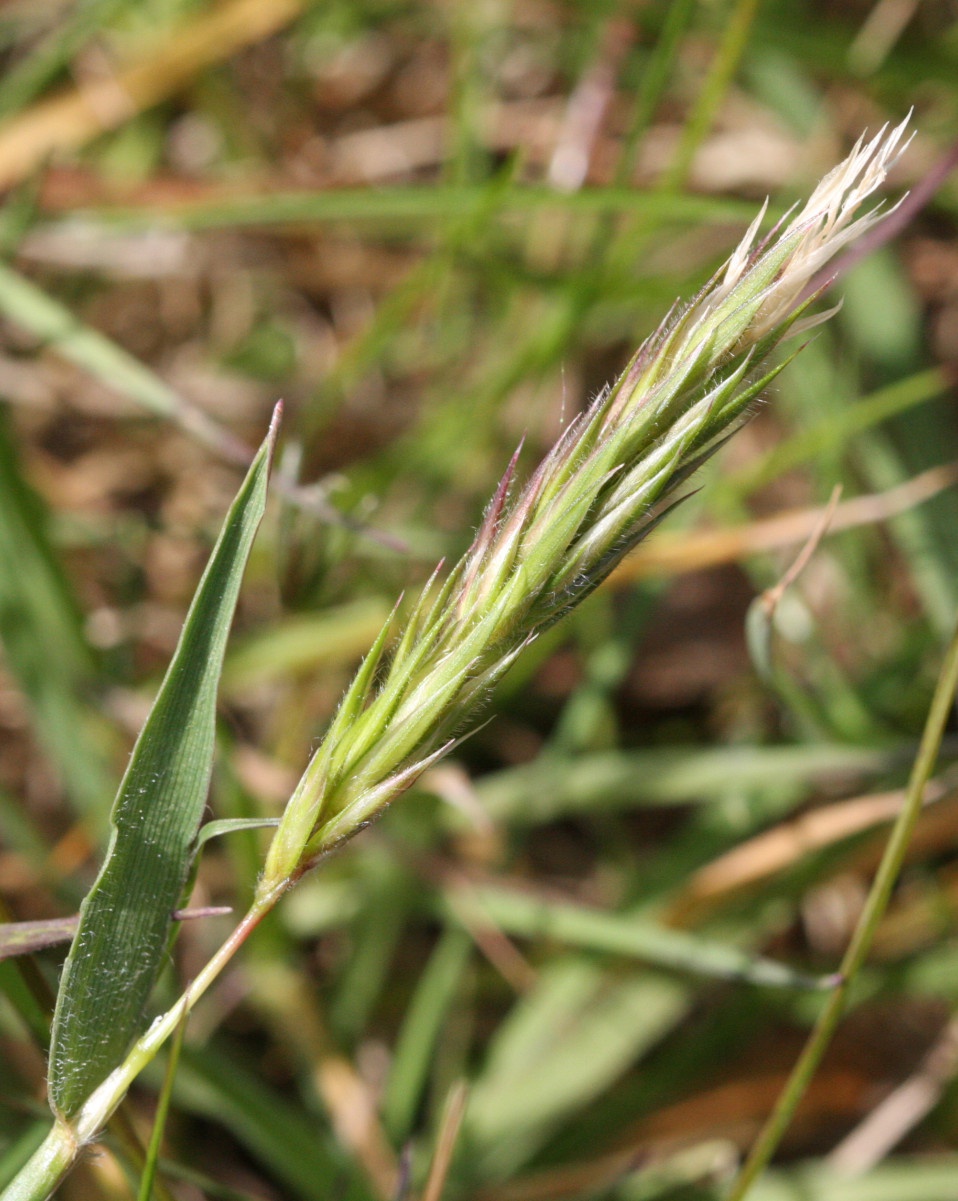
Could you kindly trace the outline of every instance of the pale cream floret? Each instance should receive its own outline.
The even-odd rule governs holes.
[[[889,132],[887,124],[867,143],[860,137],[849,155],[823,178],[805,204],[779,235],[779,242],[798,234],[802,237],[779,277],[769,289],[765,300],[748,332],[749,340],[755,341],[784,321],[796,306],[808,283],[843,246],[860,236],[889,213],[880,206],[859,216],[854,216],[862,202],[881,186],[894,163],[907,146],[902,140],[911,114]],[[728,262],[721,284],[708,299],[714,304],[720,302],[743,277],[753,259],[758,229],[766,211],[767,201]],[[797,324],[794,333],[827,319],[830,313],[821,313]]]

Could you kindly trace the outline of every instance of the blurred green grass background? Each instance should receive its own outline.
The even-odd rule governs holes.
[[[721,262],[767,194],[775,216],[804,195],[859,134],[914,109],[915,140],[890,182],[894,194],[920,183],[957,136],[958,12],[946,1],[479,2],[32,1],[0,7],[0,185],[5,186],[0,277],[0,896],[11,920],[72,913],[94,874],[115,786],[240,473],[241,446],[259,441],[277,396],[287,403],[278,497],[254,552],[224,677],[214,814],[241,818],[278,813],[356,662],[398,593],[465,548],[517,442],[526,470],[681,295],[689,298]],[[191,1021],[177,1075],[157,1197],[305,1198],[658,1199],[717,1199],[775,1100],[822,1000],[806,980],[834,971],[861,906],[916,745],[958,599],[953,378],[958,357],[958,190],[952,176],[908,228],[840,281],[844,307],[783,374],[752,422],[698,478],[701,489],[613,583],[531,649],[495,693],[486,725],[383,819],[292,893]],[[757,1201],[950,1199],[958,1166],[955,1033],[958,801],[953,735],[870,967]],[[59,954],[0,964],[0,1179],[7,1181],[43,1134],[43,990],[55,987]],[[752,598],[781,578],[838,483],[844,491],[833,527],[777,610],[772,672],[751,663],[744,628]],[[213,843],[200,867],[193,904],[246,904],[265,840],[253,831]],[[135,1153],[111,1139],[60,1191],[65,1198],[135,1197]],[[228,917],[184,928],[163,991],[172,998],[223,937]],[[133,1122],[148,1131],[159,1075],[133,1096]],[[769,958],[785,965],[784,988],[761,974]],[[469,1085],[457,1128],[458,1081]]]

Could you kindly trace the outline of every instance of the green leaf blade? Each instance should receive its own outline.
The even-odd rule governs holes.
[[[79,926],[62,976],[53,1026],[49,1073],[50,1102],[55,1112],[70,1118],[122,1058],[139,1030],[147,1000],[167,955],[170,926],[186,882],[207,797],[214,753],[216,696],[227,638],[251,544],[265,509],[268,475],[277,426],[276,418],[232,506],[187,615],[176,652],[136,744],[113,807],[111,841],[101,870],[81,909]]]

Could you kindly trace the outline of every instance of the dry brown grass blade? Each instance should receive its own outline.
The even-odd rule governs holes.
[[[231,0],[179,29],[165,42],[115,74],[82,84],[36,103],[0,127],[0,190],[20,183],[57,152],[77,149],[104,132],[119,127],[136,114],[171,95],[210,64],[224,60],[243,47],[269,36],[299,14],[305,0]]]
[[[465,1112],[468,1093],[464,1083],[460,1082],[453,1087],[447,1099],[444,1109],[435,1153],[426,1186],[423,1195],[423,1201],[441,1201],[453,1155]]]
[[[540,1169],[497,1185],[480,1188],[473,1201],[564,1201],[587,1195],[604,1195],[634,1172],[661,1170],[684,1158],[686,1169],[692,1166],[686,1157],[691,1152],[698,1162],[686,1178],[688,1182],[726,1176],[736,1149],[745,1146],[781,1087],[784,1074],[777,1066],[763,1071],[742,1074],[684,1098],[633,1125],[616,1148],[598,1156]],[[801,1110],[806,1129],[821,1129],[862,1110],[867,1103],[869,1082],[859,1070],[839,1064],[821,1075],[813,1084]]]
[[[836,485],[824,510],[820,514],[815,526],[797,557],[775,585],[764,592],[760,599],[767,620],[771,622],[780,603],[787,590],[793,585],[811,560],[826,534],[833,519],[839,503],[841,492],[841,485]]]
[[[618,73],[631,46],[634,31],[631,22],[616,16],[605,23],[596,56],[571,94],[565,108],[548,169],[548,181],[560,190],[573,191],[583,186],[587,178],[590,164],[603,124],[614,98]]]
[[[519,995],[529,991],[538,981],[537,971],[516,945],[489,917],[477,903],[474,886],[468,876],[443,862],[420,860],[417,865],[421,875],[441,889],[452,914],[472,938],[476,946],[507,984]]]
[[[829,508],[825,506],[793,510],[738,527],[674,535],[659,534],[652,541],[640,544],[609,578],[607,586],[620,587],[646,578],[679,574],[739,561],[753,554],[786,548],[811,539]],[[879,523],[905,512],[958,483],[958,462],[932,468],[884,492],[856,497],[835,506],[825,536],[860,526]]]
[[[786,870],[805,857],[894,820],[904,800],[904,790],[894,790],[843,801],[811,811],[762,833],[735,848],[694,873],[682,893],[673,904],[670,918],[681,923],[697,920],[703,908],[709,908],[730,895]],[[929,806],[955,798],[955,789],[939,781],[929,785],[924,803]]]
[[[879,1164],[927,1115],[937,1104],[946,1088],[958,1072],[958,1019],[951,1019],[916,1071],[865,1116],[862,1122],[834,1148],[826,1160],[831,1168],[844,1175],[861,1175]]]

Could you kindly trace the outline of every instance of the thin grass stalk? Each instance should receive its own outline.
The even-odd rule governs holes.
[[[695,153],[705,138],[730,85],[744,53],[757,13],[759,0],[738,0],[731,16],[727,21],[723,38],[693,111],[684,125],[683,134],[673,161],[659,186],[665,191],[678,192],[687,178]]]
[[[849,992],[869,954],[880,923],[886,911],[923,805],[926,787],[934,771],[946,725],[951,713],[958,682],[958,631],[957,627],[946,652],[907,789],[904,803],[891,833],[865,904],[839,970],[839,982],[825,1004],[779,1099],[727,1195],[726,1201],[742,1201],[772,1158],[822,1060],[846,1008]]]
[[[138,1189],[137,1201],[153,1201],[162,1142],[170,1107],[171,1099],[189,1013],[185,1011],[174,1035],[155,1114],[150,1139]]]

